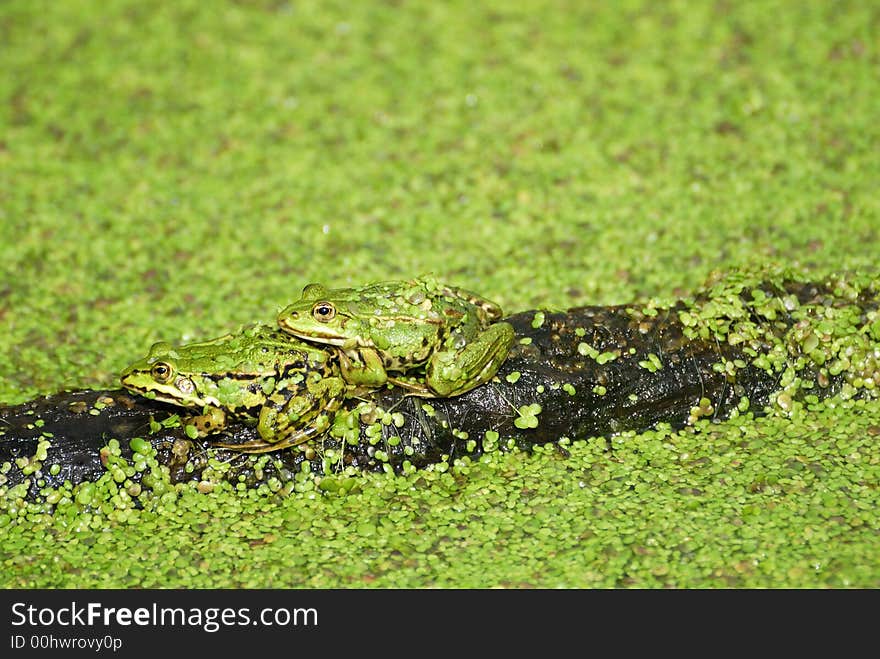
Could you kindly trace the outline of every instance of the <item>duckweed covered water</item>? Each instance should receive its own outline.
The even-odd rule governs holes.
[[[207,496],[190,485],[170,489],[148,502],[145,510],[100,505],[102,484],[83,487],[73,501],[58,506],[54,515],[21,510],[22,523],[10,524],[10,511],[3,515],[5,587],[111,587],[126,583],[162,588],[174,583],[197,587],[320,587],[333,586],[580,587],[851,587],[875,584],[880,558],[870,550],[876,536],[878,402],[850,401],[827,406],[786,427],[776,420],[744,418],[675,433],[664,427],[638,435],[629,433],[613,438],[611,451],[598,439],[540,446],[534,453],[491,453],[474,462],[463,460],[403,476],[367,475],[346,478],[357,486],[349,493],[325,492],[310,479],[301,479],[295,492],[284,497],[220,486]]]
[[[430,273],[503,303],[505,311],[672,299],[695,288],[711,270],[771,259],[816,271],[876,269],[880,225],[875,12],[865,3],[777,2],[722,4],[443,3],[230,2],[217,11],[193,2],[38,3],[13,0],[0,7],[3,75],[0,87],[0,401],[14,403],[67,387],[115,386],[118,371],[155,340],[192,341],[256,320],[268,321],[311,280],[337,286]],[[141,510],[127,504],[111,467],[104,482],[59,494],[53,515],[9,499],[0,517],[0,574],[4,587],[359,587],[363,586],[878,587],[878,402],[837,399],[783,414],[651,432],[592,438],[541,447],[532,454],[498,452],[401,476],[353,475],[334,490],[305,475],[287,496],[227,487],[162,486]],[[539,409],[522,418],[541,422]]]

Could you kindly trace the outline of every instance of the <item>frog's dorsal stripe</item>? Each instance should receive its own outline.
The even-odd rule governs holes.
[[[277,375],[277,370],[273,371],[268,371],[261,373],[238,372],[232,371],[221,373],[203,373],[201,374],[204,379],[217,383],[223,380],[232,380],[241,381],[262,379],[268,376]]]
[[[405,323],[411,323],[415,321],[424,324],[441,325],[445,324],[446,321],[438,315],[434,314],[429,316],[421,316],[401,314],[399,315],[383,315],[381,322],[384,324],[391,324],[400,322]]]

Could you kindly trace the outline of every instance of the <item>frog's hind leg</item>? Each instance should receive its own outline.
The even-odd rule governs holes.
[[[279,441],[271,442],[263,440],[256,440],[240,443],[229,443],[215,442],[210,445],[215,448],[222,448],[248,454],[258,454],[276,451],[301,444],[307,442],[317,434],[324,431],[316,425],[312,425],[299,431],[291,433],[283,437]]]
[[[407,390],[407,396],[434,398],[438,397],[438,394],[434,392],[431,388],[424,384],[415,380],[393,377],[388,377],[387,382],[393,385]]]
[[[460,395],[490,380],[507,357],[509,351],[515,340],[515,332],[512,325],[506,322],[499,322],[491,325],[480,333],[475,340],[471,341],[461,350],[446,350],[435,353],[425,368],[426,383],[438,397],[448,397]]]
[[[238,443],[211,442],[210,447],[215,448],[225,449],[243,453],[247,453],[252,454],[268,452],[275,450],[276,445],[271,443],[258,440],[248,442]]]
[[[300,420],[300,424],[292,427],[287,411],[266,406],[261,411],[257,428],[263,439],[239,444],[214,444],[214,446],[246,453],[256,454],[276,451],[302,444],[328,431],[332,421],[332,416],[341,406],[346,390],[344,383],[341,379],[326,378],[317,386],[329,388],[328,399],[316,414],[311,414]]]

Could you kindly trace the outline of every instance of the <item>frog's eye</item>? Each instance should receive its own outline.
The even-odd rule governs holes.
[[[325,301],[320,301],[315,304],[312,309],[312,314],[315,319],[321,322],[329,322],[336,316],[336,309],[332,303]]]
[[[156,362],[151,369],[151,375],[157,382],[162,383],[168,382],[171,378],[173,374],[173,369],[168,363],[162,362]]]

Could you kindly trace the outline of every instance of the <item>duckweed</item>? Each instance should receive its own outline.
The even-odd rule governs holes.
[[[856,413],[841,432],[838,413],[828,408],[810,417],[805,425],[787,428],[772,417],[709,425],[702,432],[673,432],[667,427],[620,438],[610,454],[602,441],[568,441],[566,455],[542,446],[533,453],[495,453],[466,464],[439,463],[435,468],[394,476],[353,474],[313,481],[280,497],[269,488],[256,498],[233,492],[200,494],[194,486],[182,487],[126,515],[96,505],[107,492],[100,483],[79,490],[75,504],[85,507],[75,528],[62,523],[65,514],[37,514],[32,523],[19,524],[6,512],[0,518],[9,543],[3,562],[11,585],[81,585],[97,587],[128,578],[114,551],[135,552],[152,567],[135,578],[154,587],[181,578],[167,559],[171,546],[179,557],[191,556],[200,569],[184,576],[188,584],[209,586],[220,581],[236,586],[312,587],[330,578],[346,586],[401,587],[428,582],[440,586],[501,586],[545,585],[599,587],[770,586],[780,574],[792,587],[845,586],[870,582],[879,564],[859,549],[878,531],[869,507],[877,504],[870,485],[879,467],[876,460],[860,481],[847,474],[855,453],[872,454],[873,436],[851,439],[879,409],[877,401],[835,402]],[[50,555],[75,573],[50,575],[26,569],[50,557],[21,550],[41,523],[55,538]],[[273,544],[290,537],[299,549],[281,566]],[[502,569],[479,560],[486,542],[498,556],[512,558]],[[185,553],[161,531],[169,524],[189,542]],[[243,555],[267,572],[240,569]],[[776,469],[780,455],[799,456]],[[556,550],[548,555],[542,543],[551,541]],[[788,525],[796,523],[801,532],[792,537]],[[823,551],[828,542],[835,546],[834,557]]]
[[[66,388],[115,386],[118,370],[152,341],[214,336],[282,308],[297,282],[359,283],[431,271],[500,302],[506,311],[643,301],[644,314],[698,287],[708,269],[774,259],[820,271],[876,269],[877,100],[880,88],[867,27],[874,20],[868,3],[693,3],[665,6],[635,1],[622,10],[575,3],[567,8],[449,3],[235,3],[216,11],[194,1],[90,3],[4,4],[2,167],[0,401],[16,403]],[[200,483],[177,485],[144,449],[127,465],[108,443],[106,473],[97,482],[48,490],[39,502],[25,501],[53,454],[28,456],[33,483],[0,488],[0,574],[5,588],[235,587],[878,587],[877,522],[877,371],[880,316],[857,318],[832,308],[804,335],[775,336],[768,352],[761,328],[803,313],[797,300],[728,279],[711,305],[679,315],[692,337],[745,346],[755,365],[780,378],[774,413],[761,417],[742,396],[737,419],[709,424],[711,401],[699,401],[689,428],[572,439],[565,447],[518,453],[507,438],[487,431],[479,458],[390,476],[344,472],[317,481],[308,468],[252,489],[226,484],[219,461]],[[576,328],[580,354],[598,360],[601,339]],[[835,292],[856,301],[860,286],[840,281]],[[352,426],[343,418],[330,431],[349,438]],[[744,367],[734,361],[717,367],[733,377]],[[817,398],[815,389],[838,386],[837,396]],[[344,456],[323,456],[335,470]]]
[[[541,405],[536,403],[522,406],[518,410],[518,416],[514,421],[515,426],[522,429],[535,428],[538,426],[538,416],[542,410]]]

